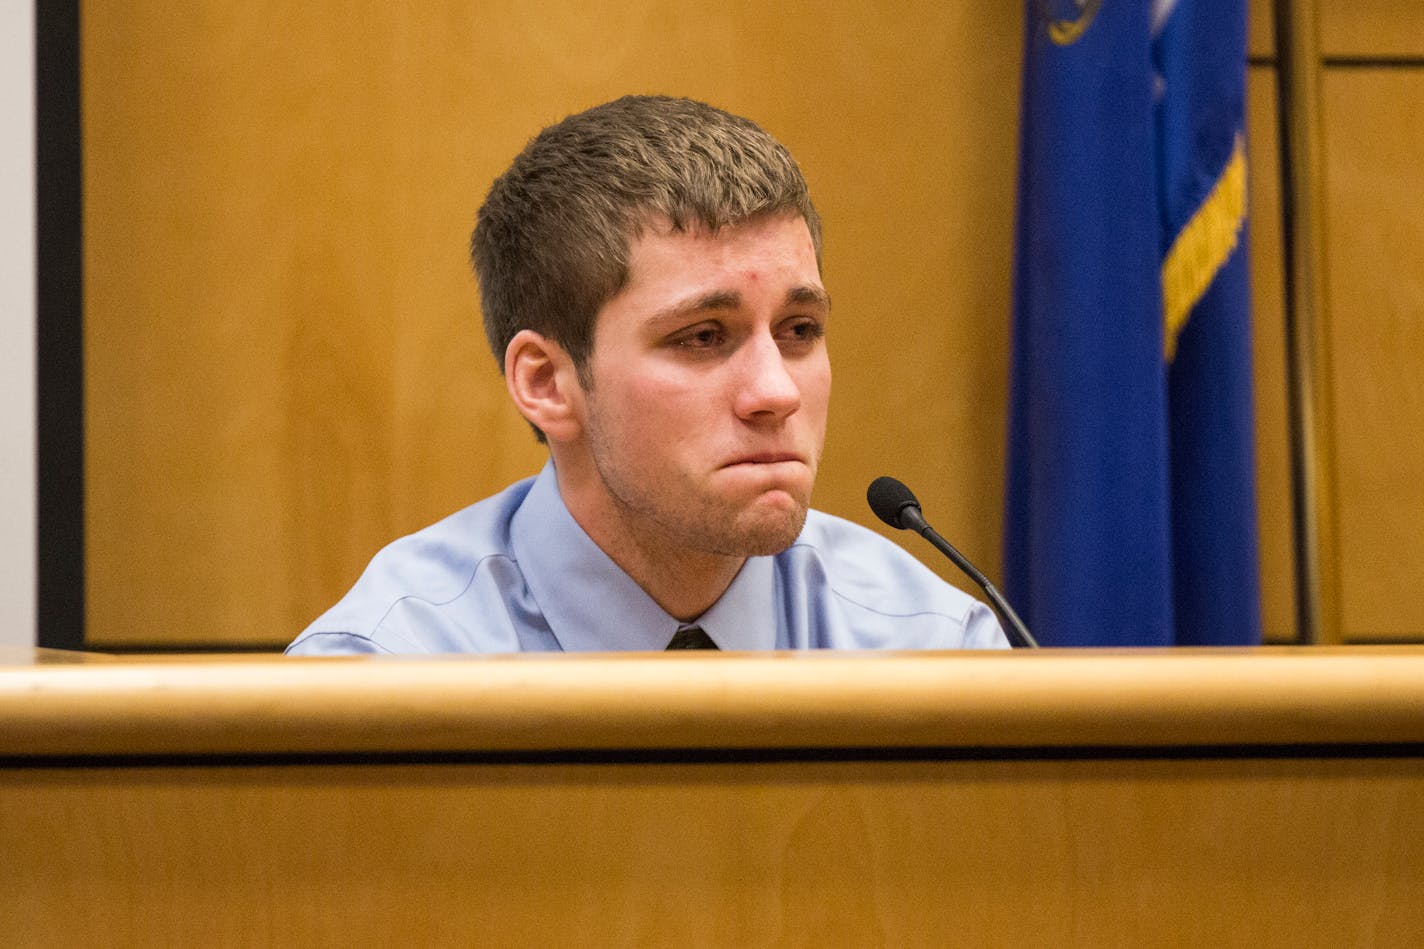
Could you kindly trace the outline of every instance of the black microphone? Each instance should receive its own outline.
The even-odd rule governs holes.
[[[1038,644],[1009,604],[989,580],[962,554],[928,525],[924,518],[918,501],[912,491],[900,481],[887,476],[875,478],[867,490],[867,501],[875,514],[885,523],[895,528],[912,530],[922,536],[945,555],[983,590],[1001,620],[1011,645],[1017,648],[1038,648]]]

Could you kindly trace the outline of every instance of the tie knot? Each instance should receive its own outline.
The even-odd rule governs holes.
[[[695,649],[705,649],[718,650],[719,648],[706,632],[696,625],[685,625],[678,629],[665,649],[670,650]]]

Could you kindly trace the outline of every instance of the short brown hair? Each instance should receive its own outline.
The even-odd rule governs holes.
[[[508,343],[525,327],[555,340],[570,354],[586,387],[584,368],[591,353],[595,315],[627,282],[628,245],[651,219],[667,218],[678,231],[700,226],[713,231],[763,215],[792,210],[806,221],[819,260],[821,242],[820,223],[799,168],[788,151],[757,124],[693,99],[632,95],[565,118],[533,138],[493,186],[480,210],[471,245],[487,337],[501,370]]]

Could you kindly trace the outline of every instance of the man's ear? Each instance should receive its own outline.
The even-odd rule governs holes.
[[[519,412],[552,442],[563,442],[577,437],[582,431],[582,392],[572,359],[557,342],[529,329],[523,329],[514,336],[507,347],[504,362],[506,387]]]

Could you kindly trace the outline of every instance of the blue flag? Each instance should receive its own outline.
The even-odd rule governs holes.
[[[1005,535],[1005,589],[1029,627],[1044,646],[1257,643],[1260,637],[1246,230],[1246,162],[1244,143],[1245,3],[1239,0],[1027,0],[1015,273],[1015,302]]]

